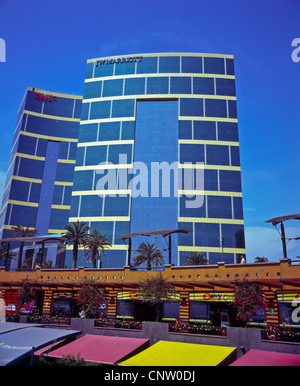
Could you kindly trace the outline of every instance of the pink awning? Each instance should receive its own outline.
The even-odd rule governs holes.
[[[264,351],[258,350],[251,350],[231,364],[229,366],[300,366],[300,355],[296,354],[290,354],[275,352]]]
[[[122,359],[132,354],[133,355],[149,346],[149,340],[145,339],[118,337],[95,335],[87,335],[77,339],[68,344],[53,350],[47,354],[46,350],[43,352],[49,357],[60,358],[64,355],[72,354],[76,357],[78,353],[85,360],[91,362],[95,362],[103,364],[113,365]]]

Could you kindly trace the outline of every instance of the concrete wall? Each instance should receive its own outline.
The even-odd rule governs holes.
[[[277,342],[269,340],[261,340],[261,329],[237,328],[231,327],[227,328],[227,336],[215,336],[186,333],[180,333],[168,332],[168,323],[142,322],[142,330],[103,327],[94,327],[95,319],[71,319],[71,329],[82,330],[84,334],[104,335],[136,338],[149,339],[151,345],[160,340],[211,345],[237,347],[237,357],[241,356],[246,352],[252,349],[281,352],[285,353],[300,354],[300,343],[288,342]]]

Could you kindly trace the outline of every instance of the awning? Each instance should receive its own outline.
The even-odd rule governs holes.
[[[91,362],[95,362],[107,365],[113,365],[126,357],[133,355],[149,346],[149,339],[130,338],[96,335],[90,335],[85,335],[72,342],[47,353],[47,357],[60,358],[64,355],[73,354],[75,357],[79,353],[84,360]]]
[[[236,348],[232,347],[226,347],[210,345],[205,345],[188,343],[160,341],[140,353],[120,363],[121,366],[212,366],[225,365],[232,362],[236,359]]]
[[[231,364],[229,366],[300,366],[300,355],[294,354],[289,354],[276,352],[257,350],[251,350]]]
[[[34,351],[63,339],[73,338],[82,333],[81,331],[73,330],[69,330],[35,327],[29,327],[27,328],[15,329],[0,335],[0,366],[11,365],[28,356]]]
[[[32,327],[42,327],[45,325],[41,324],[36,324],[24,323],[6,322],[0,322],[0,335],[4,333],[5,333],[16,330],[21,329]],[[0,339],[1,341],[1,337]]]

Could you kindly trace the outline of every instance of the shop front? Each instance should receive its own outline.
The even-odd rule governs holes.
[[[130,292],[125,291],[117,293],[117,319],[127,319],[137,321],[156,321],[156,306],[148,302],[143,301],[143,298],[141,294],[137,292]],[[174,321],[179,318],[179,294],[175,294],[173,301],[166,301],[159,304],[160,321],[167,322]]]
[[[218,293],[201,292],[197,293],[189,293],[190,315],[189,323],[209,325],[217,327],[237,326],[236,315],[232,303],[234,298],[232,293]]]

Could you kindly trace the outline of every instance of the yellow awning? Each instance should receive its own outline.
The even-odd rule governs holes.
[[[121,366],[218,366],[227,359],[229,363],[230,363],[236,359],[236,348],[210,345],[205,345],[188,343],[176,342],[160,341],[146,349],[140,353],[120,363]],[[231,356],[231,360],[227,357]]]

